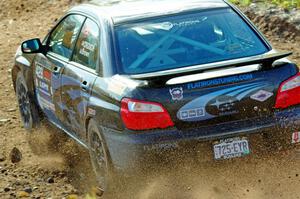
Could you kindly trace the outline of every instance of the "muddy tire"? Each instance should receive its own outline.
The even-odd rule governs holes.
[[[90,122],[89,121],[88,132],[89,152],[92,165],[98,185],[99,190],[104,194],[107,196],[107,195],[111,194],[111,192],[113,185],[113,167],[112,167],[110,158],[103,135],[102,135],[97,126],[95,121],[92,118]]]
[[[38,126],[40,122],[38,109],[37,108],[29,94],[25,79],[20,71],[17,75],[16,84],[16,96],[18,101],[19,109],[24,128],[27,130],[30,130],[34,128],[39,127]]]

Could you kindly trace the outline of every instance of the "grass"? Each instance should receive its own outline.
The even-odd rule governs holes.
[[[296,8],[300,8],[300,0],[267,0],[267,3],[268,2],[272,3],[281,7],[288,9]],[[231,2],[236,4],[239,5],[243,6],[247,6],[252,3],[252,0],[230,0]],[[266,1],[262,1],[262,2],[266,2]]]

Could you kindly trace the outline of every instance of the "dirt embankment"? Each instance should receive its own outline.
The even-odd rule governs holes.
[[[24,40],[37,37],[43,38],[63,13],[75,3],[68,0],[18,0],[10,1],[2,0],[0,3],[0,65],[0,94],[1,98],[0,111],[0,198],[12,198],[29,195],[30,198],[62,198],[72,194],[82,194],[88,191],[91,186],[88,182],[90,178],[86,172],[81,172],[81,169],[85,170],[89,165],[89,159],[88,155],[84,150],[80,156],[81,150],[76,145],[57,132],[41,128],[29,135],[21,126],[18,108],[13,89],[10,74],[14,56],[17,46]],[[17,147],[22,152],[22,160],[15,164],[11,163],[10,158],[10,153],[13,147]]]
[[[299,46],[300,40],[300,10],[292,9],[294,10],[287,10],[269,5],[262,4],[252,4],[246,8],[242,8],[243,11],[266,36],[274,47],[279,50],[287,51],[291,51],[294,53],[291,57],[292,60],[297,63],[300,63],[300,50]]]
[[[89,158],[87,153],[71,141],[57,132],[48,128],[41,128],[30,135],[22,129],[16,101],[11,82],[10,69],[13,63],[13,56],[18,45],[24,40],[36,37],[43,38],[55,21],[72,5],[73,1],[67,0],[19,0],[9,1],[1,0],[0,5],[0,87],[0,94],[1,98],[0,111],[0,198],[13,198],[27,195],[31,198],[63,198],[73,194],[84,197],[94,184],[89,165]],[[144,184],[139,182],[129,187],[127,192],[123,194],[123,198],[151,199],[156,198],[293,198],[300,198],[299,188],[300,184],[300,149],[284,150],[274,146],[264,152],[245,158],[222,162],[208,162],[191,165],[181,160],[174,169],[158,168]],[[263,17],[248,13],[265,33],[273,45],[278,49],[282,50],[295,51],[291,59],[300,64],[300,38],[295,36],[299,33],[292,29],[286,29],[286,25],[276,19]],[[16,146],[22,154],[22,160],[14,165],[10,160],[10,152]]]

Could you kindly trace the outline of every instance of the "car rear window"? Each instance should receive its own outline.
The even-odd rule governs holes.
[[[267,47],[248,24],[236,13],[230,9],[219,9],[215,10],[205,11],[191,14],[182,14],[174,16],[170,16],[129,24],[117,26],[115,29],[116,35],[116,46],[118,54],[119,72],[123,74],[136,74],[160,71],[165,70],[220,61],[257,55],[268,51]]]

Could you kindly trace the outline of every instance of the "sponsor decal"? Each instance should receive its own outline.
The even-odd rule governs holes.
[[[48,70],[43,70],[43,79],[48,80],[46,81],[51,81],[51,72]]]
[[[240,101],[239,100],[232,96],[231,96],[223,95],[225,96],[220,96],[210,101],[207,105],[207,112],[212,114],[214,115],[218,115],[222,116],[227,115],[234,114],[239,112],[236,107],[236,102]]]
[[[257,101],[262,102],[266,101],[268,99],[273,96],[273,93],[263,90],[261,90],[259,91],[253,95],[250,96],[250,98]]]
[[[263,90],[261,90],[259,91],[253,95],[249,97],[252,99],[258,101],[263,102],[270,98],[270,97],[274,95],[272,94],[274,93]]]
[[[183,88],[181,87],[177,87],[179,88],[174,88],[169,90],[170,93],[172,97],[172,100],[177,101],[183,99]]]
[[[83,47],[88,50],[90,51],[94,51],[95,49],[95,44],[85,41],[82,42],[82,47]]]
[[[47,109],[52,111],[55,112],[55,107],[53,103],[47,100],[42,97],[39,97],[39,101],[41,108]]]
[[[39,85],[42,90],[49,92],[49,88],[48,84],[42,81],[40,81]]]
[[[183,27],[189,26],[201,23],[201,22],[205,20],[200,20],[196,19],[198,20],[183,21],[185,22],[174,23],[166,22],[169,24],[164,24],[164,27],[168,27],[168,30],[171,29],[171,28],[176,26]]]
[[[227,84],[233,83],[237,83],[243,81],[245,81],[253,79],[253,75],[251,74],[245,74],[241,75],[237,75],[223,78],[219,78],[215,79],[202,81],[194,83],[191,83],[187,84],[187,89],[195,89],[212,86]]]
[[[36,75],[39,79],[43,79],[43,67],[37,64],[36,67]]]
[[[40,92],[40,93],[44,93],[43,94],[51,97],[53,92],[52,93],[52,88],[53,87],[49,86],[49,84],[42,80],[38,81],[37,80],[38,84],[36,85]]]
[[[245,85],[241,85],[230,87],[212,92],[209,92],[193,100],[181,107],[176,116],[181,120],[186,121],[203,121],[218,117],[219,116],[223,116],[235,114],[239,113],[241,109],[238,109],[237,103],[246,97],[250,96],[250,94],[258,90],[263,87],[269,86],[269,84],[264,82],[259,83],[253,83]],[[185,112],[186,111],[195,109],[200,106],[204,107],[204,112],[203,116],[199,117],[192,117],[195,115],[187,116]],[[185,113],[186,119],[183,119],[181,112]]]
[[[50,93],[43,90],[44,89],[39,88],[40,94],[43,94],[47,96],[51,97],[51,94]]]
[[[170,150],[175,149],[179,147],[179,144],[176,142],[172,143],[166,143],[156,144],[150,145],[146,145],[143,147],[145,151],[153,151],[160,150],[158,151],[165,150]]]
[[[241,45],[237,43],[233,43],[235,44],[231,44],[227,46],[227,51],[231,53],[236,53],[240,52],[241,48]]]
[[[47,81],[51,81],[51,78],[52,74],[50,70],[38,63],[36,63],[36,67],[35,72],[38,79],[47,80]]]
[[[187,110],[180,111],[180,116],[179,116],[182,120],[195,118],[202,117],[205,115],[205,111],[203,107],[201,108],[199,108]]]
[[[96,115],[96,111],[93,109],[89,108],[88,110],[88,114],[95,116]]]
[[[48,96],[51,96],[53,92],[51,86],[49,85],[51,81],[51,77],[52,75],[51,71],[42,67],[41,65],[37,64],[36,67],[36,76],[37,78],[35,80],[36,87],[38,88],[40,92]]]
[[[300,143],[300,132],[294,132],[292,135],[292,144]]]
[[[81,43],[81,47],[79,53],[80,54],[86,57],[89,57],[91,53],[93,53],[95,49],[96,45],[95,47],[95,44],[90,43],[86,41],[84,41]]]
[[[43,66],[45,68],[50,69],[52,64],[52,63],[45,58],[37,57],[35,64],[36,65]]]

